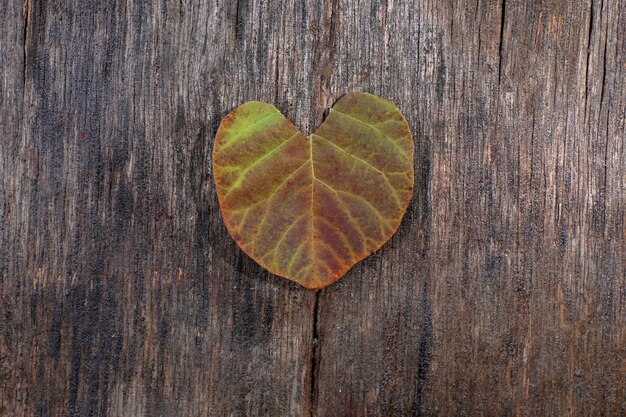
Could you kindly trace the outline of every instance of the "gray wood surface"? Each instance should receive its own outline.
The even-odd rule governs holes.
[[[622,415],[626,414],[626,161],[624,119],[626,107],[626,5],[623,0],[513,1],[400,0],[202,1],[0,0],[0,416],[181,416]],[[324,111],[346,91],[368,91],[394,101],[406,116],[416,139],[416,192],[400,230],[385,246],[331,286],[314,293],[264,271],[238,249],[221,220],[211,174],[212,138],[223,115],[250,98],[273,103],[306,133],[322,122]]]

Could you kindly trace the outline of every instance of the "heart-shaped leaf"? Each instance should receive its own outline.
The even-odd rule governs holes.
[[[272,105],[256,101],[246,102],[224,118],[217,132],[213,152],[213,167],[219,202],[227,228],[240,247],[257,262],[274,274],[293,280],[308,288],[320,288],[334,282],[358,262],[382,246],[397,230],[413,191],[413,141],[407,122],[393,103],[367,93],[348,93],[337,102],[319,128],[307,138]]]

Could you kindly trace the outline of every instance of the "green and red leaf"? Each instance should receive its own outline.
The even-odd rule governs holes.
[[[382,246],[396,231],[405,212],[413,190],[413,140],[407,122],[393,103],[367,93],[348,93],[335,104],[324,121],[312,135],[306,137],[273,105],[256,101],[250,101],[238,107],[224,118],[216,135],[213,153],[214,174],[219,202],[227,229],[242,249],[262,266],[274,274],[293,280],[308,288],[320,288],[335,282],[354,265]]]

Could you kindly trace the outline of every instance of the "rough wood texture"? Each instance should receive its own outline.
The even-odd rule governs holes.
[[[626,107],[626,5],[623,0],[547,1],[428,0],[400,1],[192,1],[0,0],[0,416],[162,416],[291,415],[295,416],[436,415],[624,415],[626,411],[626,162],[624,118]],[[221,117],[249,98],[272,102],[305,132],[315,129],[327,108],[344,92],[362,89],[395,101],[414,131],[416,150],[416,193],[398,233],[381,250],[360,264],[336,284],[316,293],[270,275],[243,254],[228,235],[219,213],[211,173],[211,141]]]

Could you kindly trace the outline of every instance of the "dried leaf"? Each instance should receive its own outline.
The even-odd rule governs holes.
[[[413,191],[413,144],[411,132],[403,116],[393,103],[366,93],[349,93],[340,99],[330,111],[326,119],[312,135],[306,137],[272,105],[256,101],[247,102],[234,110],[223,119],[216,135],[213,154],[213,164],[219,202],[227,228],[240,247],[257,262],[274,274],[293,280],[308,288],[320,288],[334,282],[358,262],[382,246],[396,231],[405,212]]]

